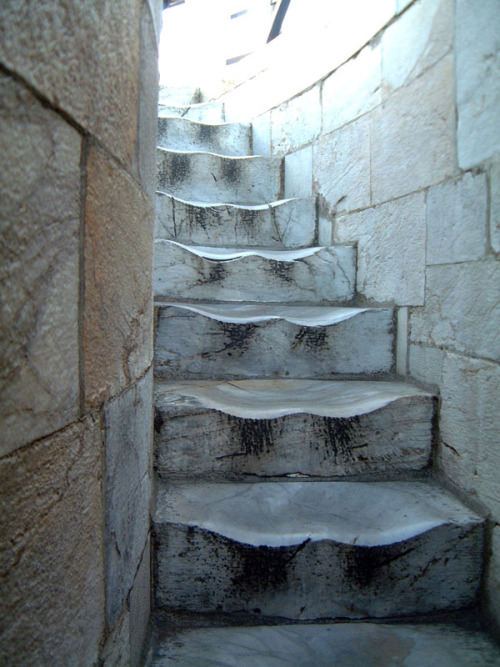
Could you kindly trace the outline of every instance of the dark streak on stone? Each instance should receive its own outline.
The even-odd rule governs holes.
[[[266,452],[270,451],[273,445],[274,440],[273,435],[273,430],[274,423],[279,420],[261,420],[235,417],[231,415],[227,415],[228,422],[231,429],[237,432],[236,438],[241,443],[246,456],[254,456],[258,457]]]
[[[224,179],[227,181],[235,184],[239,182],[241,169],[240,168],[240,162],[236,159],[227,158],[222,160],[222,171]]]
[[[292,345],[292,349],[302,345],[314,351],[316,349],[323,349],[328,348],[328,340],[326,327],[301,327],[299,331],[295,336],[294,341]]]
[[[154,422],[154,429],[156,433],[160,434],[164,423],[164,420],[160,410],[159,411],[156,407],[155,409]]]
[[[173,186],[185,180],[189,176],[190,170],[190,156],[185,154],[173,153],[170,157],[170,167],[168,177],[168,182]]]
[[[344,549],[345,567],[346,577],[357,585],[362,588],[370,586],[376,583],[378,579],[385,579],[388,573],[383,569],[394,561],[399,559],[414,551],[413,547],[408,548],[408,541],[395,544],[371,547],[350,545],[345,545]]]
[[[337,418],[325,417],[311,422],[318,442],[323,442],[325,447],[327,456],[332,455],[335,462],[340,457],[344,460],[348,460],[353,458],[351,446],[351,441],[360,422],[359,416],[349,418]]]
[[[274,275],[281,279],[284,282],[292,284],[295,282],[293,276],[289,275],[293,270],[293,262],[282,262],[275,260],[269,260],[269,271]]]

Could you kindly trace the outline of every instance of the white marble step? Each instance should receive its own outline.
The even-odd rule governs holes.
[[[202,95],[201,91],[198,87],[188,86],[159,86],[158,97],[159,103],[165,103],[173,105],[188,105],[194,103],[200,103],[202,100]]]
[[[174,303],[159,303],[154,354],[156,375],[165,378],[212,379],[281,377],[331,379],[339,375],[366,375],[392,372],[394,363],[393,348],[394,323],[392,309],[327,307],[323,306],[294,306],[275,304],[218,304]]]
[[[176,105],[175,103],[166,101],[158,104],[158,117],[181,117],[200,122],[223,122],[225,119],[225,112],[223,103],[215,101],[182,105]]]
[[[156,192],[155,238],[173,239],[177,241],[203,245],[265,246],[272,248],[284,248],[313,246],[316,230],[316,211],[314,199],[288,199],[260,205],[242,206],[220,203],[193,203],[184,201],[164,193]]]
[[[246,156],[252,153],[251,145],[252,141],[251,128],[250,124],[232,123],[203,123],[184,118],[160,118],[158,120],[158,128],[157,143],[159,147],[172,150],[191,151],[204,151],[229,156]]]
[[[353,246],[320,247],[291,250],[190,246],[173,241],[159,239],[155,243],[154,296],[170,299],[234,301],[303,302],[313,304],[352,300],[354,296],[355,278],[355,250]]]
[[[411,385],[396,382],[287,380],[182,381],[173,382],[157,381],[155,392],[157,464],[160,475],[178,475],[196,477],[207,475],[231,475],[282,476],[286,475],[335,476],[416,470],[429,466],[434,435],[433,424],[437,404],[433,396]]]
[[[282,158],[274,156],[229,157],[213,153],[173,151],[157,147],[157,190],[188,201],[233,203],[238,204],[261,204],[282,199],[283,179]]]
[[[351,623],[240,627],[215,627],[170,631],[154,638],[146,667],[163,667],[170,664],[185,667],[384,667],[396,666],[407,667],[480,667],[500,665],[500,648],[484,634],[450,625],[389,624],[359,622]]]
[[[269,616],[297,619],[390,617],[460,608],[474,603],[480,586],[484,525],[483,520],[441,489],[423,482],[267,482],[250,484],[238,483],[159,484],[154,522],[157,574],[156,603],[160,607],[200,612],[218,611],[230,613],[241,610]]]

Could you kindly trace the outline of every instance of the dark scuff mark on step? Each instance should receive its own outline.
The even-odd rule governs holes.
[[[251,345],[253,336],[258,328],[256,324],[250,323],[245,325],[233,323],[220,322],[219,325],[225,337],[229,341],[220,352],[226,352],[231,356],[233,350],[238,350],[239,355],[240,354],[248,351]]]
[[[232,183],[238,183],[240,179],[240,175],[241,171],[240,167],[240,163],[237,159],[233,159],[227,158],[222,161],[222,171],[224,179]]]
[[[399,559],[414,551],[415,547],[408,547],[408,542],[403,542],[395,544],[371,547],[362,546],[346,545],[344,554],[345,562],[345,570],[347,578],[358,586],[362,588],[376,584],[377,580],[387,578],[387,573],[384,568]]]
[[[217,283],[223,281],[226,277],[226,269],[222,263],[218,262],[216,263],[211,263],[209,271],[209,275],[206,281],[198,281],[198,284],[211,283]]]
[[[203,143],[205,142],[210,143],[218,131],[218,127],[216,126],[205,124],[199,124],[198,127],[198,137],[199,141]]]
[[[324,349],[328,347],[328,339],[327,332],[325,327],[301,327],[299,331],[295,336],[292,345],[292,349],[302,345],[312,350],[319,349]]]
[[[246,456],[254,456],[258,457],[266,452],[270,451],[273,445],[274,440],[273,435],[273,422],[277,420],[269,420],[245,419],[227,415],[229,426],[237,432],[236,439],[241,443]]]
[[[348,460],[353,458],[351,443],[361,419],[357,416],[349,418],[341,418],[323,417],[321,421],[312,420],[312,423],[318,442],[323,442],[326,450],[326,457],[333,456],[335,462],[340,457],[344,460]]]
[[[154,420],[154,429],[157,434],[160,434],[164,423],[164,420],[160,410],[159,411],[156,407],[155,409]]]
[[[290,275],[294,268],[293,262],[283,262],[275,260],[269,260],[269,270],[272,274],[276,276],[284,282],[292,284],[295,282],[293,276]]]
[[[185,154],[173,153],[170,160],[170,168],[168,176],[169,182],[173,185],[177,184],[185,180],[189,176],[190,170],[190,156]]]

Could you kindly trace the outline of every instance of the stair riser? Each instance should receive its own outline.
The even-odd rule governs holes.
[[[251,256],[232,261],[212,261],[198,256],[193,253],[164,241],[156,241],[155,249],[154,295],[180,300],[282,302],[304,302],[310,304],[352,300],[354,296],[355,276],[355,257],[354,248],[347,246],[332,248],[326,248],[299,260],[285,262],[267,259],[257,256]]]
[[[237,124],[227,124],[219,125],[198,123],[182,118],[158,118],[158,146],[166,149],[184,151],[205,151],[230,156],[245,156],[251,154],[251,129],[249,125]]]
[[[254,209],[244,209],[229,205],[207,206],[196,206],[161,193],[156,194],[156,238],[165,238],[195,244],[246,246],[264,246],[272,248],[292,247],[306,247],[314,244],[316,225],[315,205],[313,199],[298,199],[286,201],[280,204]]]
[[[156,431],[157,467],[160,475],[180,475],[200,478],[206,475],[239,475],[278,476],[299,473],[315,476],[335,476],[417,470],[429,466],[434,435],[433,429],[436,401],[426,395],[399,399],[380,409],[354,418],[339,419],[307,414],[294,414],[274,419],[246,419],[199,407],[188,408],[157,404]]]
[[[164,104],[160,102],[158,109],[158,117],[180,117],[199,122],[223,122],[225,119],[224,108],[223,104],[216,102],[211,102],[195,104],[182,105],[168,104]]]
[[[334,325],[318,327],[301,326],[281,319],[244,324],[225,323],[181,308],[172,307],[159,307],[155,345],[155,373],[164,378],[207,378],[212,379],[266,377],[280,377],[330,379],[338,375],[368,374],[390,372],[393,367],[393,319],[391,310],[368,311]]]
[[[183,153],[157,148],[157,181],[159,190],[184,200],[198,202],[247,204],[251,205],[274,201],[281,199],[283,187],[282,170],[282,159],[275,157],[225,157],[209,153]]]
[[[276,548],[245,545],[222,536],[193,526],[161,524],[156,526],[156,603],[158,607],[203,612],[234,612],[242,610],[265,616],[279,616],[299,620],[326,618],[379,618],[427,613],[440,610],[459,608],[471,604],[476,598],[480,573],[483,537],[482,526],[444,525],[410,539],[391,545],[367,548],[337,543],[331,540],[307,541],[297,546]]]

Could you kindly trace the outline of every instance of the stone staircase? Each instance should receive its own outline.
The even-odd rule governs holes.
[[[163,98],[160,102],[155,270],[156,327],[155,356],[156,507],[153,520],[155,629],[147,660],[150,665],[282,665],[497,664],[498,652],[484,637],[449,626],[408,624],[408,618],[472,607],[477,600],[482,570],[484,520],[436,484],[430,474],[437,405],[434,395],[395,376],[395,330],[393,309],[358,303],[356,295],[356,259],[354,246],[317,246],[316,206],[312,199],[283,199],[283,165],[280,158],[252,156],[250,126],[223,123],[223,107],[215,102],[173,106]],[[366,623],[366,619],[406,619],[406,624]],[[409,655],[414,662],[396,662]]]

